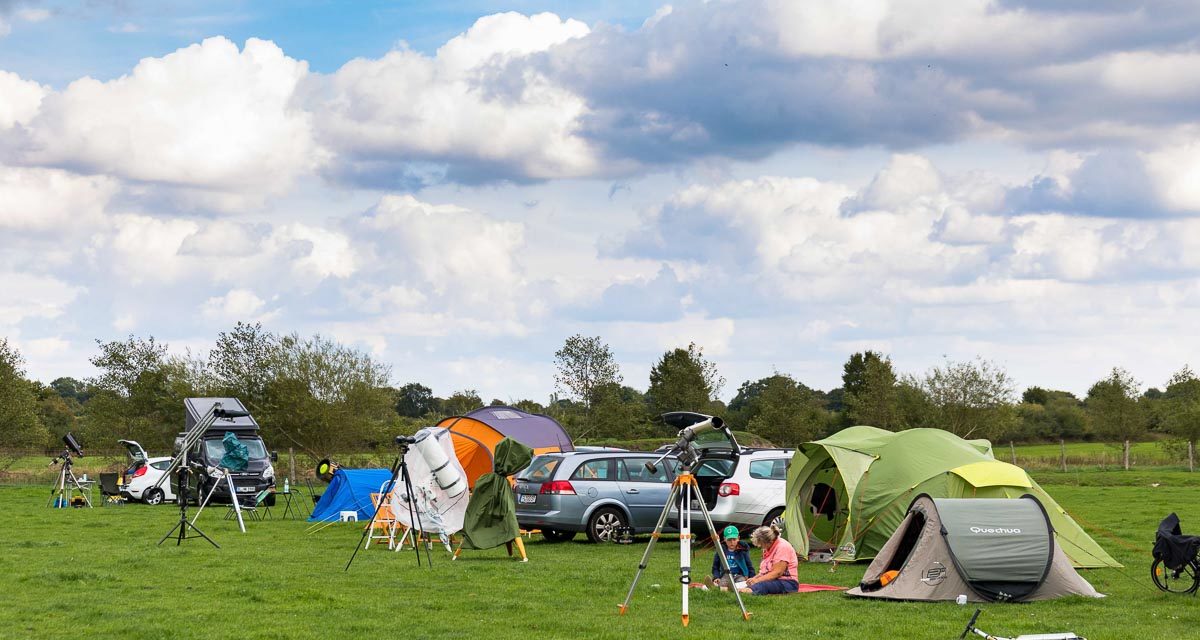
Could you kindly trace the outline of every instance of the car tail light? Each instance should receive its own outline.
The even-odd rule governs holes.
[[[570,481],[561,480],[546,482],[541,485],[540,493],[550,495],[577,495]]]
[[[137,469],[133,474],[134,478],[143,476],[146,472],[148,467],[142,466]]]
[[[719,486],[718,493],[719,496],[724,497],[740,495],[740,488],[739,484],[730,482],[724,482]]]

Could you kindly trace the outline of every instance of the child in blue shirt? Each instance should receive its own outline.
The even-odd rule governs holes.
[[[704,581],[706,586],[712,587],[718,585],[725,588],[732,588],[735,583],[743,581],[749,576],[754,574],[750,557],[748,545],[740,541],[740,532],[736,526],[730,525],[725,528],[723,532],[724,544],[714,555],[712,566],[712,575]],[[720,556],[724,552],[732,573],[732,580],[726,575]]]

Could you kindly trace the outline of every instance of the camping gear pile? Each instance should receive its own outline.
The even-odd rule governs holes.
[[[329,486],[315,506],[309,522],[332,523],[343,519],[343,513],[354,512],[358,521],[370,521],[369,528],[376,528],[377,511],[385,513],[389,547],[398,550],[409,537],[415,546],[418,530],[422,535],[437,534],[447,546],[451,535],[462,532],[462,542],[454,554],[457,559],[462,549],[486,549],[501,545],[517,546],[522,560],[528,559],[519,535],[510,477],[529,464],[534,454],[574,450],[569,436],[557,422],[547,416],[527,413],[513,407],[491,406],[442,420],[437,426],[423,429],[405,440],[404,459],[407,480],[398,477],[392,491],[385,491],[393,477],[386,469],[347,469],[325,459],[318,465],[318,478],[330,477]],[[380,501],[371,498],[387,492],[386,509],[380,509]],[[398,544],[393,540],[398,529],[405,531]]]

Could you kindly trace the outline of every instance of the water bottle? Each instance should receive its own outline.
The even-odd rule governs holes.
[[[284,486],[284,493],[286,494],[290,492],[289,489],[289,478],[285,477]]]

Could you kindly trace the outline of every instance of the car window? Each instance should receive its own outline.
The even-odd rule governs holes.
[[[517,474],[520,479],[537,482],[543,482],[549,480],[552,476],[554,471],[562,460],[560,456],[539,456],[533,460],[529,467],[523,472]]]
[[[149,465],[158,470],[167,470],[170,466],[171,462],[170,459],[165,461],[161,461],[153,463]]]
[[[613,480],[611,459],[598,459],[586,462],[580,465],[571,476],[572,480]]]
[[[645,464],[654,462],[655,458],[626,458],[619,461],[624,466],[624,473],[620,475],[619,479],[625,481],[667,483],[671,480],[670,474],[666,464],[656,464],[656,470],[652,473]]]
[[[787,468],[787,459],[775,459],[771,460],[763,460],[753,461],[750,463],[749,472],[751,478],[762,479],[785,480]]]
[[[711,459],[702,461],[694,474],[698,477],[728,477],[732,475],[733,465],[733,461],[724,459]]]

